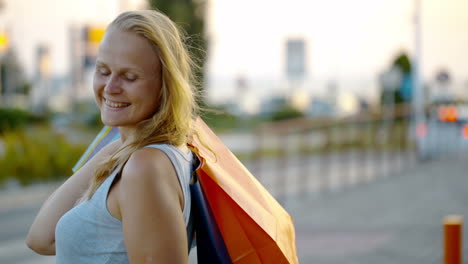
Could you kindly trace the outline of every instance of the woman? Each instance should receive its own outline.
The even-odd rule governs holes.
[[[187,138],[193,131],[192,126],[196,111],[192,80],[192,63],[179,31],[171,20],[159,12],[146,10],[127,12],[120,15],[109,25],[99,49],[93,85],[96,101],[100,109],[102,122],[106,125],[119,127],[121,138],[104,148],[54,192],[43,205],[31,227],[26,241],[28,246],[39,254],[55,255],[58,263],[188,263],[189,240],[190,196],[189,183],[192,171],[192,155],[186,146]]]

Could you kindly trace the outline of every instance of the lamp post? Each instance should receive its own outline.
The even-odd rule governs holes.
[[[7,33],[3,30],[1,31],[0,32],[0,106],[5,106],[4,97],[3,95],[6,94],[5,87],[3,87],[3,79],[4,77],[2,71],[4,68],[4,66],[2,66],[3,62],[3,58],[5,53],[8,48],[8,38]]]
[[[412,100],[414,115],[415,129],[425,123],[425,119],[424,106],[422,86],[421,77],[421,58],[422,48],[421,34],[422,30],[421,15],[422,9],[421,0],[414,0],[414,52],[412,72],[413,92]]]
[[[8,46],[8,39],[5,30],[2,30],[0,33],[0,107],[4,106],[3,99],[3,93],[4,93],[3,89],[5,89],[2,84],[3,82],[2,77],[2,68],[1,64],[3,55]],[[4,0],[0,0],[0,12],[3,11],[3,10],[5,6]]]

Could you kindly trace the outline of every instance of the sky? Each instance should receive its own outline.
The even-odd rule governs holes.
[[[395,56],[402,51],[406,51],[412,57],[414,48],[414,1],[406,0],[330,0],[326,1],[310,0],[239,0],[235,1],[219,0],[211,0],[208,34],[211,44],[209,52],[208,70],[210,78],[210,90],[219,90],[218,86],[226,87],[224,96],[229,97],[236,93],[233,84],[236,76],[243,75],[253,83],[258,79],[271,80],[275,83],[284,83],[287,78],[284,71],[285,55],[285,38],[304,38],[307,42],[307,81],[323,84],[333,79],[347,83],[351,86],[359,87],[357,93],[375,92],[377,75],[386,70]],[[422,72],[426,81],[431,81],[439,69],[447,68],[456,82],[468,82],[468,40],[468,0],[421,0],[422,42]],[[360,83],[365,84],[366,88],[360,88]],[[223,93],[218,93],[220,99]]]

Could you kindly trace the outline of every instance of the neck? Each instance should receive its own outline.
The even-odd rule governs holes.
[[[126,127],[119,127],[119,131],[121,138],[122,143],[126,143],[126,142],[134,137],[135,133],[135,129]]]

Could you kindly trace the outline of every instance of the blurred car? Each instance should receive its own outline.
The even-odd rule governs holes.
[[[468,149],[468,104],[460,101],[452,101],[444,100],[432,104],[429,109],[429,113],[426,122],[416,126],[416,133],[418,145],[418,154],[420,159],[424,160],[459,152]]]

